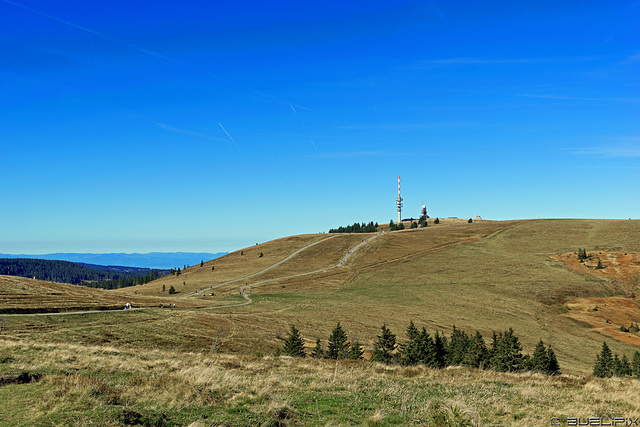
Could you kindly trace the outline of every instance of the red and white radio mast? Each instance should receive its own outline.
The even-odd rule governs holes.
[[[396,200],[396,204],[398,212],[398,223],[402,222],[401,221],[401,216],[402,204],[402,200],[403,200],[400,195],[400,176],[398,176],[398,196]]]

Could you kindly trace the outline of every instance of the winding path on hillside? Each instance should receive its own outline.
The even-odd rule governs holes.
[[[219,284],[184,296],[181,298],[186,298],[194,296],[222,286],[253,277],[263,273],[278,266],[292,258],[301,252],[313,246],[326,241],[333,238],[338,237],[338,235],[334,235],[329,237],[310,244],[299,249],[283,259],[255,273],[228,281]]]
[[[303,247],[295,251],[285,258],[255,273],[228,281],[219,284],[191,294],[187,295],[181,298],[192,297],[208,291],[208,290],[217,288],[256,276],[276,267],[296,256],[301,252],[313,246],[333,238],[341,236],[336,234]],[[334,269],[344,265],[354,252],[369,242],[383,233],[382,232],[368,238],[350,249],[336,265],[309,272],[301,273],[295,275],[273,278],[260,281],[246,285],[251,286],[268,282],[304,276]],[[37,316],[58,315],[56,316],[66,315],[126,312],[133,310],[142,310],[149,307],[140,307],[129,310],[92,310],[61,312],[33,313],[7,314],[0,314],[0,317],[7,316],[28,316],[32,315]],[[235,307],[247,305],[253,302],[244,292],[242,295],[246,301],[242,303],[216,306],[201,308],[207,310]]]
[[[316,270],[310,272],[306,272],[293,275],[267,279],[247,284],[246,287],[249,287],[269,282],[294,278],[318,273],[334,269],[343,266],[356,250],[367,244],[385,232],[380,232],[364,240],[349,250],[347,252],[341,260],[335,265]],[[216,288],[255,276],[276,266],[286,261],[305,249],[309,247],[327,240],[339,236],[336,235],[319,241],[300,249],[281,261],[269,267],[251,275],[225,282],[207,289],[185,296],[184,298],[197,295],[201,292],[206,292],[207,290]],[[209,307],[203,309],[207,310],[212,309],[226,308],[242,306],[250,304],[254,302],[244,293],[241,294],[247,300],[243,303]]]

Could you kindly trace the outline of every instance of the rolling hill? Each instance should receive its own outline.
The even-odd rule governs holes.
[[[470,333],[478,329],[487,340],[493,332],[513,327],[529,354],[540,339],[553,346],[566,379],[530,386],[531,392],[549,387],[573,387],[575,392],[597,384],[583,376],[589,375],[604,339],[616,353],[629,355],[638,348],[638,333],[620,331],[620,326],[640,321],[637,294],[639,268],[635,255],[640,254],[640,220],[567,220],[465,221],[452,219],[421,229],[371,234],[318,234],[287,237],[243,249],[140,286],[113,291],[84,290],[77,298],[98,301],[106,295],[121,303],[126,300],[149,307],[115,318],[114,314],[72,315],[66,323],[52,316],[26,317],[2,317],[2,338],[27,342],[67,344],[80,347],[100,345],[131,351],[140,357],[155,360],[148,352],[163,351],[157,360],[173,356],[216,353],[214,364],[225,372],[236,369],[250,372],[264,361],[271,375],[276,375],[269,355],[281,345],[291,325],[298,326],[309,350],[318,338],[325,341],[338,320],[352,341],[357,339],[369,354],[384,323],[402,340],[408,323],[448,335],[454,326]],[[36,310],[45,304],[49,309],[73,306],[52,294],[45,297],[27,296],[35,281],[23,280],[18,288],[14,278],[2,277],[0,293],[17,308]],[[546,404],[538,403],[521,416],[516,416],[517,400],[507,400],[505,414],[477,415],[482,419],[519,421],[521,425],[535,425],[541,420],[532,415]],[[524,377],[495,375],[489,381],[463,371],[442,374],[446,383],[458,374],[469,380],[468,387],[479,387],[485,380],[493,384],[500,381],[526,394],[516,386]],[[290,362],[291,369],[301,375],[275,381],[293,381],[302,390],[309,389],[304,372],[334,368],[321,362]],[[406,371],[396,368],[397,381],[384,382],[385,370],[379,372],[386,388],[405,382],[399,378],[425,377],[429,371]],[[605,268],[595,269],[592,264],[570,261],[579,248],[586,248],[593,263],[598,256]],[[176,302],[176,310],[158,309],[158,305]],[[298,421],[312,419],[290,408]],[[316,389],[329,392],[332,386],[324,384]],[[373,418],[374,408],[360,409]],[[461,408],[477,405],[463,399]],[[249,389],[241,392],[246,396],[259,395]],[[222,399],[226,406],[237,407],[231,400]],[[559,403],[566,418],[569,406]],[[474,418],[461,409],[464,420]],[[570,394],[558,399],[571,399]],[[240,425],[252,425],[250,420]]]

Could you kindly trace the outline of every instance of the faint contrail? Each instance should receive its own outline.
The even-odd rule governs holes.
[[[230,139],[237,148],[238,146],[235,141],[232,137],[223,126],[221,123],[218,123],[219,125],[226,134]]]
[[[303,128],[306,134],[306,126],[305,126],[303,121],[299,118],[296,110],[294,107],[294,105],[290,103],[290,106],[300,124]],[[309,140],[316,151],[318,150],[317,147],[311,138],[310,136],[309,139]]]
[[[119,44],[138,51],[145,54],[173,63],[180,64],[180,62],[154,51],[140,47],[122,40],[117,39],[105,34],[80,25],[56,17],[42,12],[38,10],[20,4],[9,0],[0,0],[5,3],[18,7],[44,17],[94,35]]]

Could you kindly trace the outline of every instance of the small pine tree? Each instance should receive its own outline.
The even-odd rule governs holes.
[[[611,370],[612,376],[619,377],[624,376],[623,373],[623,369],[621,361],[618,355],[619,354],[614,354],[614,356],[612,364],[612,368]]]
[[[293,325],[292,325],[288,336],[285,340],[282,351],[286,355],[294,357],[305,357],[306,355],[304,348],[304,342],[302,338],[298,329]]]
[[[162,292],[165,292],[166,288],[165,284],[163,284],[162,287]]]
[[[434,337],[434,343],[435,357],[436,367],[443,368],[447,366],[447,344],[446,337],[440,334],[437,330]]]
[[[200,267],[203,267],[204,265],[204,263],[202,259],[201,262]]]
[[[612,354],[605,341],[603,343],[602,349],[600,354],[596,355],[596,359],[593,370],[593,375],[597,377],[612,377],[613,359]]]
[[[536,347],[532,356],[528,362],[528,369],[534,372],[547,373],[549,370],[549,355],[547,349],[546,349],[542,340],[540,340]]]
[[[214,271],[215,269],[214,265],[213,267],[212,265],[211,271]]]
[[[454,326],[450,338],[449,345],[447,351],[447,361],[448,365],[463,365],[467,354],[470,343],[469,336],[464,332]]]
[[[263,257],[263,252],[260,252],[259,257]]]
[[[599,258],[597,264],[596,269],[603,269],[604,267],[600,259]]]
[[[440,222],[439,218],[437,218],[434,220],[434,224],[439,224]]]
[[[360,344],[358,340],[355,340],[351,346],[351,348],[349,354],[349,359],[356,360],[364,359],[363,358],[364,350]]]
[[[465,356],[464,365],[479,368],[484,369],[487,362],[488,356],[488,351],[483,338],[479,331],[477,331],[474,337],[470,339],[468,350],[467,354]]]
[[[317,338],[315,347],[312,349],[311,356],[313,358],[320,359],[324,357],[324,350],[323,350],[320,338]]]
[[[473,223],[473,221],[470,217],[468,220],[468,223]]]
[[[388,364],[392,363],[395,359],[393,352],[396,348],[396,336],[383,323],[381,335],[377,336],[378,340],[374,343],[374,347],[371,360]]]
[[[179,267],[176,272],[176,277],[177,277],[181,274],[181,270]]]
[[[513,328],[508,329],[496,337],[494,335],[494,346],[492,349],[492,354],[490,363],[492,369],[501,372],[516,372],[521,371],[524,367],[524,360],[521,352],[522,348],[518,338],[514,334]]]
[[[418,341],[420,334],[418,330],[415,326],[412,320],[411,320],[406,333],[408,340],[406,343],[401,344],[398,346],[402,364],[407,365],[413,365],[419,362],[418,354]]]
[[[411,229],[414,229],[418,228],[418,224],[414,221],[413,220],[410,226]]]
[[[632,360],[631,369],[632,367],[632,373],[634,377],[640,377],[640,353],[639,351],[635,351]]]
[[[338,322],[336,327],[333,330],[328,340],[328,348],[326,354],[327,358],[336,360],[341,359],[346,359],[348,356],[350,345],[347,340],[347,336],[345,332],[342,328],[339,322]]]
[[[173,285],[171,285],[168,292],[170,294],[175,294],[176,292],[176,291]]]
[[[557,359],[551,347],[552,346],[549,346],[548,351],[548,358],[549,362],[548,369],[546,373],[549,375],[560,375],[561,373],[560,367]]]
[[[633,372],[631,366],[627,357],[625,353],[623,355],[620,362],[621,368],[620,370],[621,376],[631,376]]]

